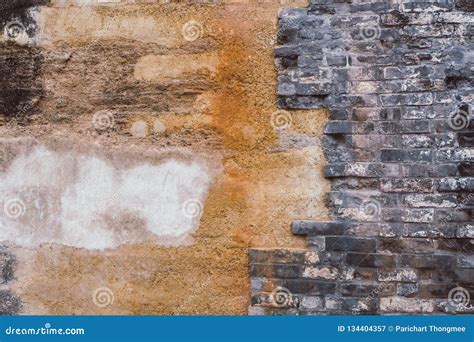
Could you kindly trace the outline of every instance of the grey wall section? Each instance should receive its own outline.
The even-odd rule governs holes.
[[[307,236],[308,249],[255,249],[250,251],[250,270],[252,278],[252,295],[251,314],[379,314],[402,313],[474,313],[474,307],[474,167],[474,125],[472,109],[474,77],[474,19],[472,3],[467,1],[396,2],[372,1],[365,3],[350,1],[313,0],[307,9],[291,9],[280,11],[278,45],[275,50],[276,64],[279,71],[278,90],[280,106],[287,109],[328,108],[330,115],[325,127],[324,148],[326,160],[325,176],[331,179],[332,188],[327,197],[333,222],[294,221],[292,227],[294,233]]]

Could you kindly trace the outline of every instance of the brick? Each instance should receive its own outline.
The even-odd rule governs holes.
[[[464,133],[464,132],[458,134],[459,146],[464,147],[474,147],[474,133],[468,132]]]
[[[456,195],[452,194],[428,194],[430,195],[422,194],[411,194],[409,195],[404,195],[402,200],[404,204],[408,205],[409,207],[428,208],[430,207],[443,208],[457,207],[457,199]]]
[[[323,82],[321,83],[315,83],[311,84],[305,83],[297,83],[295,86],[296,94],[299,95],[311,96],[316,95],[326,95],[330,93],[331,85],[332,84],[327,82]]]
[[[466,223],[459,226],[456,234],[456,237],[461,238],[470,238],[474,239],[474,224],[470,223]]]
[[[324,308],[324,301],[321,297],[311,296],[303,296],[301,302],[301,307],[304,309],[312,310],[316,309],[320,309]]]
[[[418,26],[412,25],[414,26],[408,26],[403,29],[403,34],[412,37],[430,38],[431,37],[447,37],[453,35],[454,31],[454,25],[422,25]]]
[[[395,270],[391,271],[383,270],[378,271],[378,278],[377,276],[378,281],[385,282],[417,282],[418,278],[417,273],[415,270],[407,269],[403,269],[399,270]]]
[[[343,163],[339,164],[330,164],[325,166],[325,177],[345,177],[349,176],[366,177],[377,177],[382,175],[382,171],[383,165],[374,163]]]
[[[428,193],[433,191],[434,183],[432,179],[428,178],[419,178],[417,179],[383,179],[381,183],[381,190],[384,192],[407,192]]]
[[[427,148],[432,146],[434,139],[432,136],[426,135],[402,135],[401,139],[402,141],[402,146],[408,148]]]
[[[450,234],[448,229],[442,229],[431,224],[419,223],[405,223],[403,229],[403,236],[420,238],[425,237],[429,238],[445,236],[448,237],[454,237],[456,233],[456,230],[453,230]],[[447,234],[448,236],[444,235]]]
[[[474,191],[474,177],[467,177],[465,178],[443,178],[439,180],[438,185],[438,190],[442,192],[463,191],[463,190],[468,191]]]
[[[464,255],[460,254],[462,255],[458,255],[458,267],[464,268],[470,268],[474,269],[474,255]]]
[[[393,284],[382,283],[377,285],[357,284],[352,283],[348,284],[340,284],[339,289],[341,295],[351,297],[365,297],[376,298],[384,296],[391,296],[395,295],[396,291],[396,286]]]
[[[381,298],[380,303],[380,309],[382,312],[403,313],[432,313],[435,309],[435,305],[434,301],[400,297],[388,297],[386,298]]]
[[[304,259],[305,250],[290,249],[272,249],[270,250],[271,256],[271,261],[274,263],[301,263]]]
[[[323,251],[325,248],[325,237],[319,236],[308,236],[307,241],[307,245],[316,251]]]
[[[362,237],[366,236],[367,237],[394,237],[402,235],[402,225],[398,223],[372,223],[362,222],[364,223],[357,224],[348,230],[350,234]]]
[[[463,176],[474,177],[474,162],[462,162],[458,164],[458,171],[460,176]]]
[[[463,239],[459,238],[457,239],[440,239],[438,242],[438,250],[459,253],[474,253],[474,244],[471,239]]]
[[[391,209],[383,208],[382,211],[382,216],[383,220],[390,222],[396,222],[419,223],[429,223],[433,221],[434,213],[434,209]]]
[[[343,67],[347,66],[348,62],[348,56],[335,55],[333,56],[326,56],[327,64],[330,66]]]
[[[376,248],[376,241],[372,239],[361,238],[341,237],[326,237],[326,250],[331,251],[353,251],[369,253],[371,252],[375,252]]]
[[[446,224],[450,222],[461,222],[472,221],[474,217],[474,209],[467,208],[463,209],[458,208],[456,209],[451,209],[437,210],[436,215],[437,213],[437,219],[440,223],[444,223]],[[474,194],[471,194],[473,198]],[[462,205],[462,202],[458,204]]]
[[[459,286],[456,284],[420,284],[419,294],[420,298],[440,298],[447,299],[449,295],[450,291]],[[471,293],[474,293],[474,284],[463,284],[463,287]]]
[[[456,264],[456,260],[453,256],[449,255],[425,255],[405,254],[401,255],[400,262],[402,266],[406,266],[416,268],[428,268],[432,269],[437,268],[452,267]]]
[[[347,222],[322,222],[310,221],[298,220],[292,222],[292,230],[294,234],[301,235],[308,235],[312,236],[319,235],[344,235],[349,228],[350,228],[351,224]]]
[[[305,267],[303,271],[303,278],[320,279],[336,279],[338,275],[338,271],[337,268],[331,267]]]
[[[431,150],[418,150],[396,149],[381,149],[381,158],[380,156],[382,162],[431,162],[432,158]]]
[[[300,275],[300,270],[299,266],[293,265],[272,265],[272,273],[273,277],[278,278],[298,278]]]
[[[343,179],[337,178],[333,179],[331,183],[331,189],[334,191],[339,191],[354,190],[363,189],[368,191],[371,190],[378,190],[380,186],[380,180],[372,178],[360,179],[353,177],[341,178]]]
[[[465,282],[471,284],[472,284],[472,280],[474,279],[474,269],[468,268],[456,268],[454,272],[455,272],[456,280],[458,282]]]
[[[438,177],[457,176],[458,172],[458,168],[456,164],[452,163],[453,164],[442,164],[438,165],[426,164],[405,164],[401,166],[401,173],[397,173],[403,177],[418,178],[434,177]],[[391,176],[395,176],[395,174]]]
[[[324,129],[324,133],[327,134],[351,134],[353,131],[352,123],[351,122],[343,121],[332,121],[326,123]]]
[[[383,71],[384,79],[390,80],[394,79],[421,78],[428,78],[435,74],[435,69],[430,66],[422,65],[424,66],[408,67],[386,67]]]
[[[380,95],[381,102],[385,106],[389,106],[412,105],[431,105],[433,102],[433,97],[431,93],[414,93],[410,94],[402,94]]]
[[[473,1],[467,0],[456,0],[456,8],[460,10],[468,11],[473,12],[474,10],[474,3],[471,2]]]
[[[415,106],[413,107],[403,107],[402,110],[402,118],[405,119],[419,119],[432,118],[434,115],[432,106],[428,107],[429,106]],[[424,87],[427,85],[423,84],[420,86]],[[408,91],[410,91],[409,88]],[[424,89],[419,89],[422,90]]]
[[[350,11],[351,13],[358,12],[386,12],[392,9],[389,3],[379,2],[369,2],[365,3],[359,2],[354,2],[354,3],[350,5]]]
[[[397,10],[394,10],[387,13],[382,14],[380,17],[380,21],[382,25],[387,26],[402,26],[408,23],[410,18],[406,15]]]
[[[410,238],[406,239],[383,239],[381,240],[377,249],[378,252],[400,253],[407,252],[420,253],[418,254],[428,253],[432,253],[435,251],[435,247],[434,243],[432,239],[414,238]]]
[[[352,253],[347,253],[346,258],[346,263],[349,265],[359,267],[394,267],[396,264],[396,255],[378,254],[374,254]]]
[[[369,204],[375,205],[378,209],[381,205],[387,206],[391,206],[397,204],[398,195],[394,194],[374,193],[369,194],[365,193],[353,192],[329,192],[327,196],[331,206],[349,208],[357,208],[366,209],[360,207]]]
[[[427,2],[423,1],[409,2],[402,3],[401,8],[403,12],[442,12],[454,9],[454,1],[438,0],[436,2],[432,1]]]
[[[380,132],[384,134],[388,134],[417,133],[430,133],[430,122],[426,120],[405,120],[400,122],[384,121],[380,122]]]
[[[440,148],[447,147],[454,147],[456,142],[456,137],[454,133],[448,133],[444,134],[436,134],[435,137],[435,146]]]
[[[289,279],[281,281],[282,286],[287,289],[292,293],[296,294],[313,295],[321,295],[334,294],[336,286],[334,282],[321,281],[317,280],[301,279]]]
[[[468,161],[474,161],[474,149],[462,149],[458,148],[460,149],[442,149],[437,151],[436,156],[436,160],[441,162],[452,161],[461,161],[459,162]]]

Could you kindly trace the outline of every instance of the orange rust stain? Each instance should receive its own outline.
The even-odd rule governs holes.
[[[257,52],[248,45],[251,41],[249,28],[242,25],[245,21],[240,18],[226,16],[219,22],[220,31],[230,33],[223,42],[223,47],[220,54],[215,81],[218,85],[219,89],[212,103],[212,113],[213,123],[217,130],[223,137],[224,144],[230,149],[241,152],[250,150],[258,143],[258,149],[267,146],[276,141],[276,136],[269,124],[269,115],[268,111],[271,106],[259,107],[254,99],[266,95],[259,93],[259,85],[252,82],[260,67],[257,60]],[[248,136],[255,135],[257,142]],[[268,117],[261,121],[263,116]]]

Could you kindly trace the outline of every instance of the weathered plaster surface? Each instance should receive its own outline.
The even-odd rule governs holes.
[[[0,138],[35,141],[58,160],[58,165],[75,169],[65,156],[70,155],[96,165],[90,181],[83,182],[78,171],[91,172],[89,168],[76,167],[76,172],[67,172],[71,180],[43,199],[48,206],[62,208],[60,199],[64,196],[72,203],[80,199],[92,208],[81,184],[98,184],[106,191],[125,188],[128,182],[140,185],[119,198],[120,215],[105,216],[91,223],[94,212],[80,213],[81,206],[69,207],[73,220],[64,220],[49,207],[44,213],[60,230],[76,221],[92,230],[107,231],[108,243],[93,248],[80,238],[73,244],[44,230],[36,223],[32,224],[42,245],[35,238],[29,249],[17,241],[4,242],[16,258],[17,267],[8,286],[21,300],[21,314],[246,314],[249,304],[248,247],[304,246],[304,239],[291,235],[290,224],[295,217],[327,220],[323,196],[330,186],[321,173],[324,160],[319,139],[326,116],[325,110],[281,112],[276,105],[276,76],[273,53],[278,8],[288,6],[280,3],[158,4],[107,4],[103,5],[53,1],[39,10],[38,47],[1,46],[0,51],[20,64],[0,66],[18,96],[14,106],[0,108],[7,124],[0,126]],[[9,166],[27,158],[36,147],[19,142],[0,147],[2,179],[13,179]],[[188,196],[179,189],[188,189],[191,195],[202,199],[202,215],[192,220],[176,216],[179,201]],[[172,169],[175,180],[169,198],[158,192],[166,168]],[[95,291],[105,287],[113,292],[113,302],[98,307],[93,301]],[[183,38],[183,26],[191,21],[199,22],[203,29],[194,41]],[[139,177],[130,172],[140,168],[149,170],[151,176]],[[181,175],[195,174],[198,182],[188,183]],[[107,222],[117,222],[118,231],[110,232]],[[31,69],[21,84],[16,75]],[[29,209],[15,226],[21,227]],[[67,187],[78,190],[75,194],[64,192]],[[171,231],[173,236],[165,239],[161,233]],[[176,238],[179,231],[191,239]],[[24,68],[36,61],[37,69]],[[20,91],[25,85],[32,89],[27,93]],[[106,199],[93,198],[98,205]],[[52,164],[39,162],[40,168]],[[50,179],[44,185],[53,186]]]
[[[182,160],[170,157],[156,164],[140,161],[129,167],[113,165],[111,161],[93,154],[83,154],[70,150],[61,152],[53,151],[40,144],[35,144],[32,148],[14,157],[6,171],[0,177],[0,193],[3,200],[4,215],[0,218],[0,240],[14,243],[19,246],[35,248],[47,242],[91,249],[113,248],[125,243],[142,243],[155,241],[161,245],[177,245],[190,242],[190,234],[197,229],[209,187],[213,178],[207,166],[191,156],[182,155]]]

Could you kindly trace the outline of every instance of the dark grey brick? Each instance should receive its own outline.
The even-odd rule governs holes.
[[[360,284],[348,283],[350,284],[340,284],[339,289],[341,295],[349,297],[368,297],[375,298],[394,295],[396,294],[396,285],[383,283],[378,285],[374,285]]]
[[[353,224],[349,222],[324,222],[310,221],[298,220],[292,222],[292,230],[294,234],[301,235],[308,235],[312,236],[319,235],[344,235],[351,226]]]
[[[376,250],[376,240],[372,239],[362,238],[340,237],[326,237],[326,250],[331,251],[352,251],[368,253],[375,252]]]
[[[349,265],[359,267],[393,267],[396,265],[397,255],[379,254],[374,254],[352,253],[347,253],[346,258],[346,263]]]
[[[380,241],[378,248],[377,247],[378,252],[401,253],[411,252],[423,254],[424,253],[432,253],[435,249],[435,245],[433,239],[421,238],[399,239],[389,238],[385,238]]]
[[[407,120],[405,121],[396,122],[388,121],[384,121],[380,122],[380,132],[386,134],[421,133],[430,133],[430,122],[426,120]]]
[[[433,191],[434,181],[430,178],[414,178],[410,179],[407,178],[403,179],[383,179],[381,183],[381,190],[385,192],[425,192],[429,193]]]
[[[432,156],[431,150],[418,150],[396,149],[382,149],[381,152],[381,158],[380,156],[382,162],[413,162],[411,163],[420,162],[431,162]]]
[[[456,264],[456,260],[454,256],[450,255],[425,255],[409,254],[405,254],[400,256],[400,262],[401,266],[406,266],[416,268],[426,268],[431,269],[449,267],[454,267]]]

